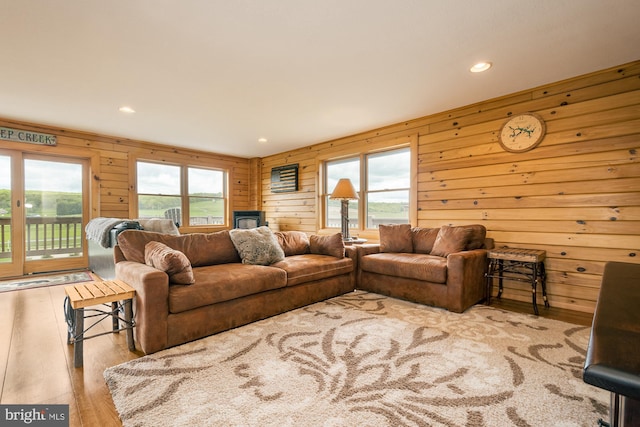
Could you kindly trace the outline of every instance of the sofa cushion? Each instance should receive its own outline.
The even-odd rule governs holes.
[[[380,224],[378,228],[379,229],[380,243],[380,252],[405,252],[409,253],[413,252],[413,242],[410,224],[388,224],[390,225]]]
[[[442,226],[439,231],[430,255],[445,257],[452,253],[463,251],[466,247],[471,237],[473,230],[468,228],[460,227]]]
[[[194,278],[191,264],[187,257],[181,252],[170,248],[164,244],[156,241],[151,241],[145,245],[145,264],[167,273],[168,274],[170,283],[188,285],[194,283]]]
[[[185,254],[193,267],[226,263],[237,263],[241,260],[226,230],[212,233],[195,233],[180,235],[172,235],[140,230],[128,230],[119,234],[117,238],[119,248],[127,260],[141,263],[145,263],[144,256],[144,248],[149,241],[158,241]]]
[[[233,263],[194,268],[193,272],[195,279],[195,283],[189,286],[179,285],[173,285],[169,287],[169,312],[177,313],[266,291],[281,288],[286,285],[286,272],[281,269],[265,266]]]
[[[446,283],[447,275],[447,262],[446,258],[426,254],[404,253],[377,253],[364,256],[360,261],[360,268],[364,271],[391,276],[421,280],[436,283]]]
[[[336,234],[324,236],[316,235],[311,235],[309,239],[310,241],[310,253],[315,254],[332,256],[338,258],[344,258],[345,254],[345,248],[342,233],[334,233]]]
[[[229,236],[229,231],[223,229],[223,231],[208,233],[192,233],[185,235],[186,239],[182,242],[184,249],[183,251],[191,261],[193,267],[219,264],[240,262],[240,258]],[[174,248],[179,250],[181,248]]]
[[[465,249],[470,250],[480,249],[485,247],[486,229],[483,225],[477,224],[471,225],[465,225],[459,227],[471,230],[471,234],[468,242]]]
[[[310,247],[309,239],[306,233],[298,231],[287,231],[283,232],[274,232],[275,235],[286,256],[299,255],[309,253]]]
[[[302,254],[304,255],[287,256],[284,260],[274,264],[271,266],[285,270],[287,274],[287,286],[291,286],[335,276],[350,273],[354,270],[353,260],[347,257],[339,258],[331,256],[316,254]]]
[[[234,229],[229,231],[230,237],[244,264],[261,265],[268,265],[282,260],[285,256],[284,252],[273,232],[266,225],[251,229]]]
[[[413,252],[418,253],[427,254],[431,253],[437,236],[440,228],[429,228],[415,227],[411,229],[412,233],[413,243]]]

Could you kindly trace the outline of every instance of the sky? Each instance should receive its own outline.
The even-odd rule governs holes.
[[[77,163],[68,163],[25,159],[25,190],[51,191],[70,192],[81,193],[82,189],[82,166]],[[11,185],[11,178],[10,157],[0,155],[0,189],[10,189]]]
[[[137,162],[138,186],[138,193],[149,194],[180,195],[180,166],[167,165],[142,162]],[[188,167],[189,194],[205,193],[214,194],[219,193],[223,193],[224,179],[224,175],[223,171]]]

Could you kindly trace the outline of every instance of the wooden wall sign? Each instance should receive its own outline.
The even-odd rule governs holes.
[[[0,127],[0,139],[9,141],[31,143],[33,144],[54,146],[58,143],[55,135],[41,133],[9,128],[4,127]]]
[[[298,183],[298,164],[289,165],[271,168],[271,191],[274,193],[278,193],[293,192],[297,191]]]

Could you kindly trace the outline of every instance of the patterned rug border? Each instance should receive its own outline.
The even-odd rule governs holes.
[[[78,271],[78,272],[47,274],[35,274],[12,280],[0,281],[0,292],[6,292],[52,286],[65,285],[92,281],[96,280],[92,273],[88,271]]]

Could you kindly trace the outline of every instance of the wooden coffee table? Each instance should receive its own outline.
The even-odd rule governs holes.
[[[110,333],[116,333],[122,330],[126,330],[128,347],[130,351],[135,350],[133,331],[135,324],[132,311],[132,299],[135,295],[135,290],[123,281],[117,280],[110,281],[98,281],[82,283],[66,286],[65,291],[66,295],[64,304],[66,321],[68,326],[68,344],[74,344],[74,367],[83,367],[83,341],[87,339]],[[112,317],[112,331],[87,336],[86,333],[92,328],[107,317]],[[111,303],[111,311],[94,308],[86,309],[88,307]],[[84,318],[100,317],[96,321],[85,329]],[[85,312],[94,313],[85,317]]]

